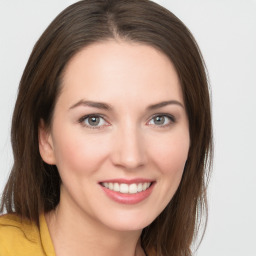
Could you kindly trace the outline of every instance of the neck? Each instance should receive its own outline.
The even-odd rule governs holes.
[[[75,205],[71,205],[63,200],[61,200],[57,208],[53,211],[46,214],[46,219],[55,250],[56,256],[77,255],[75,256],[85,255],[89,256],[93,255],[102,256],[118,255],[127,256],[142,256],[144,253],[140,245],[140,240],[141,230],[125,231],[113,230],[81,211],[79,211]]]

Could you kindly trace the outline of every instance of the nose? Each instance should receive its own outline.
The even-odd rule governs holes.
[[[111,154],[111,158],[114,165],[124,168],[129,170],[136,169],[145,165],[147,161],[146,150],[144,144],[143,131],[141,131],[135,127],[127,127],[125,128],[120,128],[113,136],[113,146]]]

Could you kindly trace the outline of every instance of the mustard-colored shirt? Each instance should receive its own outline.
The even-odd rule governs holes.
[[[21,221],[17,215],[13,214],[7,214],[0,217],[0,256],[55,256],[55,252],[44,215],[44,214],[40,215],[40,226],[39,228],[34,224],[29,221]]]

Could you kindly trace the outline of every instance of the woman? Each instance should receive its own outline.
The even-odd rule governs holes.
[[[1,211],[6,210],[8,214],[0,217],[0,255],[96,255],[171,255],[176,256],[191,255],[190,245],[197,234],[203,211],[207,209],[206,196],[207,167],[209,163],[211,151],[211,120],[208,87],[203,61],[196,43],[187,28],[172,13],[155,3],[145,0],[83,0],[65,9],[49,26],[36,44],[23,74],[13,116],[12,131],[12,143],[14,155],[14,165],[3,194]]]

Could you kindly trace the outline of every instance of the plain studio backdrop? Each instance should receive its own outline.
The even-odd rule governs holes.
[[[193,0],[167,0],[165,1],[156,1],[169,9],[184,22],[194,35],[201,49],[207,65],[211,84],[213,107],[213,120],[215,149],[214,166],[209,189],[209,218],[208,227],[203,242],[195,255],[200,256],[255,256],[256,204],[256,169],[255,165],[256,151],[255,147],[256,143],[256,48],[256,0]],[[11,118],[19,82],[24,68],[34,44],[45,29],[60,11],[76,1],[66,0],[40,0],[36,1],[28,0],[0,0],[0,132],[0,191],[2,191],[12,164],[12,152],[10,142],[10,136]]]

